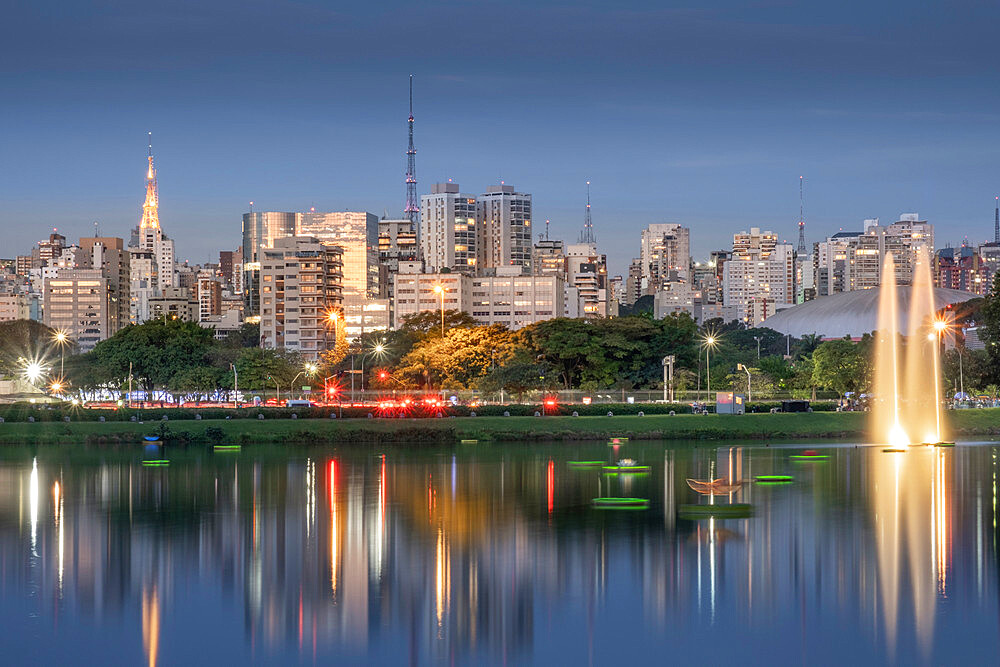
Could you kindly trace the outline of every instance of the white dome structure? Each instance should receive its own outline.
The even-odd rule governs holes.
[[[781,311],[763,321],[762,326],[796,337],[813,334],[826,338],[841,338],[847,335],[858,338],[877,329],[878,322],[879,289],[868,289],[839,293],[812,300]],[[976,298],[976,294],[952,289],[934,288],[935,308],[940,309]],[[897,289],[897,301],[900,315],[899,330],[902,335],[907,334],[912,287],[900,285]]]

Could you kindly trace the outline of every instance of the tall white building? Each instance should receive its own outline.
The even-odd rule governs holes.
[[[792,245],[778,242],[777,235],[769,231],[761,232],[760,228],[753,228],[748,232],[735,233],[732,256],[723,266],[723,283],[724,305],[740,314],[739,318],[751,325],[757,325],[776,311],[795,304],[795,286],[794,249]]]
[[[480,272],[493,268],[512,266],[522,267],[529,274],[532,270],[532,198],[530,194],[518,193],[513,186],[501,184],[496,186],[489,186],[486,192],[478,197],[478,217],[481,222],[479,232],[479,257],[478,266]]]
[[[478,276],[471,278],[471,315],[482,324],[502,324],[513,330],[537,322],[564,316],[565,292],[565,283],[561,275],[525,275],[520,272],[519,267],[497,268],[494,275]]]
[[[566,251],[567,274],[566,279],[566,313],[568,317],[608,317],[608,290],[606,257],[598,252],[596,243],[578,243],[568,245]]]
[[[337,331],[328,318],[330,313],[342,311],[343,264],[341,248],[335,245],[322,243],[314,237],[297,236],[275,240],[274,247],[261,250],[261,309],[260,330],[262,347],[287,349],[301,353],[306,359],[313,359],[334,346]]]
[[[479,221],[478,204],[476,196],[460,193],[458,183],[435,183],[430,194],[421,196],[421,218],[419,238],[421,252],[427,272],[436,272],[445,269],[471,274],[476,271],[479,259]]]
[[[647,226],[641,233],[640,259],[642,271],[643,288],[649,293],[661,289],[669,282],[687,282],[690,277],[690,230],[678,223],[655,223]]]

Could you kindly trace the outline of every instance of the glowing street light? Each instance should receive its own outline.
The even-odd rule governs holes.
[[[32,360],[26,362],[22,371],[23,376],[32,384],[37,383],[42,377],[45,374],[46,370],[39,361]]]
[[[63,330],[58,330],[52,335],[53,341],[60,347],[60,377],[64,376],[64,358],[65,348],[69,341],[69,336],[67,332]]]

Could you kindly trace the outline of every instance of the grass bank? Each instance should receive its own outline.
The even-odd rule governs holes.
[[[808,413],[800,414],[707,415],[583,417],[465,417],[430,419],[265,419],[203,420],[135,423],[129,422],[48,422],[0,424],[0,444],[136,443],[165,426],[172,442],[199,444],[218,442],[249,444],[269,442],[297,444],[380,444],[405,443],[448,444],[464,439],[490,441],[604,440],[615,435],[644,440],[779,439],[865,438],[866,413]],[[1000,409],[950,411],[949,420],[956,437],[1000,435]]]

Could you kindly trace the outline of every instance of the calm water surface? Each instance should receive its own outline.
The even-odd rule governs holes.
[[[996,664],[1000,658],[997,505],[998,448],[991,444],[915,449],[902,455],[845,445],[820,449],[829,459],[801,462],[789,457],[806,447],[697,447],[629,443],[617,449],[602,445],[465,445],[454,448],[296,448],[257,445],[232,454],[195,449],[8,448],[0,453],[0,642],[4,664],[135,664],[488,663],[609,664],[692,661],[702,663]],[[567,462],[630,456],[652,467],[648,475],[608,476]],[[752,504],[750,518],[686,518],[684,504]],[[745,480],[732,494],[710,497],[691,491],[686,479]],[[597,495],[649,498],[645,510],[601,510],[590,507]],[[775,487],[751,483],[757,474],[792,474],[795,483]],[[141,466],[142,458],[170,458],[169,468]]]

